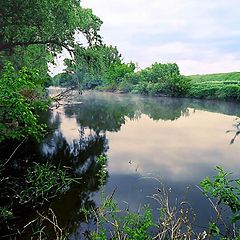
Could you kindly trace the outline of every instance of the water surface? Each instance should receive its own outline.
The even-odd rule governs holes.
[[[208,221],[211,210],[209,202],[202,195],[200,191],[196,186],[204,177],[213,175],[215,166],[220,165],[229,171],[239,174],[239,156],[240,150],[238,138],[234,144],[229,144],[235,132],[226,133],[227,130],[234,130],[233,125],[240,113],[240,105],[236,103],[188,99],[156,98],[108,93],[87,92],[82,95],[74,95],[67,103],[52,113],[59,118],[59,124],[57,129],[70,145],[79,141],[79,134],[90,135],[102,135],[105,139],[105,147],[103,152],[107,155],[108,159],[107,169],[109,174],[104,189],[108,195],[116,188],[115,196],[120,203],[127,202],[132,210],[137,210],[143,203],[150,203],[153,208],[158,208],[157,204],[147,197],[154,193],[159,184],[154,178],[160,179],[170,191],[170,197],[175,201],[187,200],[195,210],[198,216],[197,223],[204,226]],[[97,190],[92,196],[93,201],[97,202]]]
[[[70,234],[70,239],[82,239],[82,233],[84,218],[80,208],[87,206],[96,206],[99,202],[99,197],[100,186],[96,176],[98,169],[96,162],[96,157],[103,153],[108,157],[107,168],[108,174],[104,188],[105,194],[111,194],[115,189],[115,197],[122,206],[129,204],[131,210],[136,210],[145,203],[151,204],[152,209],[157,209],[158,205],[148,197],[156,191],[160,184],[157,179],[165,184],[172,202],[188,201],[190,206],[194,208],[198,216],[196,221],[197,225],[206,225],[211,213],[210,204],[196,186],[204,177],[214,175],[214,166],[221,165],[227,170],[239,175],[240,164],[239,160],[240,148],[240,139],[236,138],[235,144],[229,144],[235,132],[226,133],[227,130],[234,130],[233,125],[236,121],[236,117],[240,115],[240,104],[215,101],[167,98],[156,98],[131,95],[124,95],[109,93],[85,92],[82,96],[75,92],[59,107],[42,116],[43,120],[48,123],[50,131],[40,145],[26,147],[26,153],[40,156],[44,159],[51,159],[73,169],[74,174],[82,179],[80,185],[73,186],[65,195],[55,201],[51,206],[54,210],[59,220],[59,224],[67,229]]]

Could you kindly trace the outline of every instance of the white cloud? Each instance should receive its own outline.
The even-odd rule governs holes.
[[[133,0],[129,1],[125,0],[120,1],[112,0],[82,0],[82,6],[92,8],[94,13],[102,19],[104,23],[101,32],[107,44],[116,45],[119,49],[126,61],[132,60],[139,63],[140,66],[145,67],[156,61],[168,62],[171,61],[178,63],[183,74],[215,72],[237,71],[240,67],[240,28],[238,24],[240,20],[239,10],[240,6],[240,1],[236,0],[173,0],[164,1],[158,0]]]

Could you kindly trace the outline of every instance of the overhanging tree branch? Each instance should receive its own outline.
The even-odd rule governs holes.
[[[26,47],[32,45],[44,45],[53,44],[66,49],[71,53],[73,52],[73,48],[72,50],[67,44],[61,43],[55,40],[34,40],[32,41],[23,42],[19,42],[1,43],[0,41],[0,51],[12,50],[13,48],[17,46]]]

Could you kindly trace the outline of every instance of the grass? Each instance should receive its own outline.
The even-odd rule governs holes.
[[[188,78],[192,80],[192,82],[200,83],[201,82],[226,82],[239,83],[240,85],[240,72],[232,72],[228,73],[219,73],[211,74],[193,75],[187,76]]]
[[[154,83],[145,81],[141,81],[134,85],[126,81],[122,81],[119,85],[114,86],[99,86],[96,90],[102,90],[109,91],[107,90],[118,91],[124,93],[129,92],[137,94],[149,95],[154,96],[159,96],[163,95],[168,96],[178,96],[194,98],[211,99],[229,100],[240,101],[240,72],[231,72],[229,73],[218,73],[214,74],[194,75],[183,77],[182,81],[174,83],[171,89],[167,90],[169,86],[165,86],[164,84],[160,83]]]
[[[44,202],[50,199],[55,197],[62,192],[68,190],[71,184],[76,179],[69,177],[65,170],[59,169],[55,166],[50,163],[43,164],[39,164],[35,163],[32,167],[28,169],[25,177],[26,183],[23,190],[19,193],[20,203],[23,204],[30,203],[34,205],[36,203],[40,204],[44,204]]]
[[[240,73],[238,72],[233,72],[229,73],[208,74],[202,75],[194,75],[186,77],[191,80],[191,86],[187,95],[187,96],[195,98],[202,98],[213,99],[236,100],[240,100]]]
[[[5,220],[13,217],[13,213],[12,212],[9,208],[10,207],[4,206],[2,207],[0,207],[0,219],[5,219]]]

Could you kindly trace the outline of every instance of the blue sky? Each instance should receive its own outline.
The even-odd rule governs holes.
[[[103,36],[105,43],[117,46],[123,57],[126,62],[130,61],[137,62],[141,68],[149,66],[155,62],[176,62],[179,66],[182,74],[193,74],[236,71],[240,71],[240,0],[120,0],[82,0],[81,3],[84,7],[92,8],[94,13],[102,19],[104,23],[102,27],[101,34]]]

